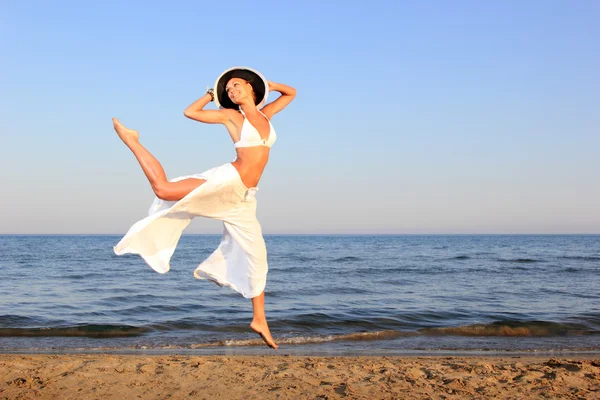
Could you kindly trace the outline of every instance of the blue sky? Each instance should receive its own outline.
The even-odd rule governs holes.
[[[209,87],[223,70],[241,64],[260,70],[268,79],[297,87],[298,98],[272,121],[279,135],[258,192],[259,218],[265,233],[600,233],[600,27],[600,3],[595,1],[483,1],[363,2],[320,1],[286,2],[192,2],[28,2],[4,1],[0,15],[0,139],[0,187],[0,233],[123,233],[145,214],[154,197],[135,159],[112,130],[111,117],[117,116],[127,125],[140,131],[142,143],[160,160],[170,178],[199,172],[232,160],[235,151],[224,127],[202,124],[183,118],[183,110]],[[187,233],[218,233],[222,229],[217,221],[195,220]]]

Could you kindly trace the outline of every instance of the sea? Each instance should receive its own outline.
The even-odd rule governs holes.
[[[270,350],[249,327],[252,317],[252,303],[233,290],[193,277],[194,268],[217,248],[221,235],[183,235],[171,261],[171,271],[165,274],[156,273],[137,255],[116,256],[112,249],[122,236],[113,235],[4,235],[0,237],[0,353],[64,353],[231,354],[349,355],[464,354],[600,354],[600,235],[266,235],[269,269],[266,293],[267,316],[272,334],[281,348]]]

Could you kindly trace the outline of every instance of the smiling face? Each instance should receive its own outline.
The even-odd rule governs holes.
[[[246,99],[252,99],[255,103],[255,95],[252,88],[251,84],[245,80],[240,78],[231,78],[228,82],[225,88],[226,92],[228,96],[234,104],[240,104]]]

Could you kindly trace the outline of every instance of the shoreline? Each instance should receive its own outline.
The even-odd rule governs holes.
[[[71,355],[143,356],[173,356],[198,357],[221,356],[246,357],[326,357],[349,358],[389,357],[400,358],[427,357],[497,358],[539,358],[568,357],[582,359],[600,359],[600,349],[591,349],[573,350],[569,349],[559,350],[467,350],[460,349],[454,350],[443,349],[439,350],[393,350],[389,349],[349,350],[335,350],[327,349],[319,350],[287,347],[279,350],[274,350],[261,346],[235,347],[211,347],[192,348],[184,347],[158,347],[138,348],[134,347],[110,348],[0,348],[0,356],[7,355],[46,355],[50,356]]]
[[[229,356],[219,355],[191,356],[187,355],[109,354],[3,354],[0,358],[0,397],[12,398],[29,397],[75,399],[170,398],[277,399],[333,399],[452,398],[528,398],[532,397],[587,399],[600,398],[600,357],[558,357],[534,355],[518,356],[310,356],[273,355],[269,356],[243,355]]]

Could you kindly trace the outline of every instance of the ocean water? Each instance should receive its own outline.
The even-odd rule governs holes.
[[[272,334],[280,346],[279,354],[361,354],[366,355],[455,352],[600,352],[600,235],[500,235],[300,236],[266,236],[270,270],[266,292],[266,308]],[[171,262],[172,270],[164,276],[152,271],[138,255],[116,256],[111,250],[121,236],[74,236],[0,236],[0,352],[31,351],[133,351],[208,354],[275,354],[248,328],[252,317],[251,302],[235,292],[193,277],[193,269],[218,246],[220,235],[183,235]]]

